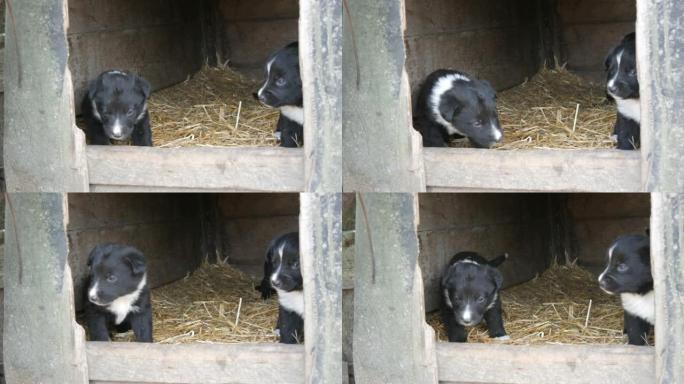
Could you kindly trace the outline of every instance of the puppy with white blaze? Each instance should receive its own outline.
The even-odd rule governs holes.
[[[442,302],[441,309],[442,317],[450,342],[467,342],[467,336],[465,327],[475,326],[484,319],[488,328],[489,336],[494,339],[505,340],[509,339],[504,328],[499,294],[503,281],[503,277],[497,268],[509,256],[505,254],[488,261],[477,253],[473,252],[461,252],[454,255],[443,275],[441,282],[441,290]]]
[[[627,335],[629,344],[636,345],[646,345],[647,337],[655,322],[655,305],[650,260],[650,238],[645,235],[626,235],[617,238],[608,251],[608,260],[606,268],[598,278],[600,288],[607,293],[613,295],[620,295],[624,312],[624,330]]]
[[[96,246],[91,252],[88,259],[88,265],[90,269],[89,280],[87,287],[87,302],[85,308],[86,321],[91,341],[110,341],[110,331],[121,333],[132,329],[138,342],[152,342],[152,313],[149,288],[147,284],[146,263],[144,255],[138,250],[129,246],[108,243]]]
[[[442,69],[434,72],[427,77],[421,88],[414,113],[414,126],[422,134],[424,147],[446,147],[452,137],[467,137],[473,146],[479,148],[489,148],[503,139],[503,132],[499,122],[496,106],[496,92],[488,81],[474,78],[463,72]]]
[[[110,70],[102,73],[91,83],[82,102],[82,112],[86,125],[85,133],[89,143],[93,145],[107,145],[111,144],[110,140],[122,141],[130,139],[134,146],[152,146],[152,138],[147,103],[151,89],[150,85],[146,80],[127,71]]]
[[[635,34],[631,33],[625,36],[619,45],[610,52],[605,61],[605,68],[607,75],[606,89],[609,96],[615,100],[618,112],[613,134],[617,137],[617,149],[630,150],[638,148],[640,144],[640,95],[637,71]]]
[[[268,58],[264,68],[266,80],[262,86],[254,95],[261,103],[267,106],[280,109],[281,114],[277,124],[275,135],[282,147],[298,147],[303,145],[303,130],[304,118],[302,84],[300,75],[298,42],[294,42],[275,52]]]
[[[280,236],[272,241],[267,251],[264,266],[264,276],[260,286],[263,299],[267,299],[273,294],[272,289],[277,292],[279,304],[279,314],[275,331],[279,334],[281,343],[294,344],[302,341],[304,322],[304,310],[303,281],[300,269],[299,232],[292,232]]]

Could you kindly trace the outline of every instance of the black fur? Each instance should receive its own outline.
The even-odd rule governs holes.
[[[466,342],[468,338],[464,327],[477,325],[484,319],[487,325],[490,337],[495,338],[506,336],[502,317],[501,300],[498,293],[503,283],[503,277],[496,267],[506,260],[507,255],[502,255],[489,262],[476,252],[460,252],[452,258],[442,277],[440,290],[442,319],[445,325],[450,342]],[[466,306],[468,306],[471,316],[465,320],[463,316]]]
[[[608,95],[616,101],[618,109],[618,113],[614,129],[614,134],[617,138],[617,149],[631,150],[638,148],[640,144],[640,119],[626,114],[627,104],[639,103],[640,96],[636,60],[636,52],[635,33],[630,33],[623,38],[619,45],[612,49],[605,60],[606,80],[606,88]]]
[[[140,146],[152,146],[152,138],[147,103],[150,93],[150,85],[146,80],[126,71],[110,70],[102,73],[91,83],[82,103],[82,111],[86,124],[85,132],[89,143],[95,145],[109,145],[111,140],[126,140],[130,138],[133,145]],[[114,128],[117,118],[121,128],[120,135],[116,134]]]
[[[268,299],[275,289],[279,294],[279,315],[276,326],[279,331],[281,343],[293,344],[302,341],[304,322],[303,315],[286,306],[285,295],[297,296],[303,293],[303,281],[300,268],[299,241],[299,232],[293,232],[279,236],[271,242],[267,251],[264,264],[264,276],[260,286],[263,299]]]
[[[281,114],[277,124],[276,133],[280,133],[280,146],[285,147],[298,147],[303,145],[303,125],[296,121],[291,119],[282,112],[286,107],[303,108],[302,80],[300,76],[298,42],[294,42],[270,55],[264,67],[265,81],[263,85],[254,95],[260,102],[268,106],[281,109]]]
[[[91,252],[88,259],[90,270],[86,294],[87,301],[85,307],[86,322],[91,341],[110,341],[110,331],[125,332],[132,329],[138,342],[152,342],[152,313],[149,288],[147,284],[143,286],[137,299],[133,302],[132,309],[119,324],[116,324],[116,315],[109,309],[109,305],[115,300],[137,290],[146,273],[146,263],[144,255],[138,250],[133,247],[115,244],[102,244],[95,247]],[[97,283],[97,292],[91,291]]]
[[[626,235],[618,238],[609,249],[607,267],[599,277],[599,285],[601,289],[610,294],[632,294],[643,297],[652,293],[653,289],[653,281],[650,264],[650,241],[648,235]],[[640,345],[646,344],[647,336],[652,327],[651,321],[629,312],[625,307],[624,320],[625,332],[628,336],[629,344]],[[625,300],[623,296],[623,306]]]
[[[504,137],[499,122],[496,107],[496,93],[492,86],[485,80],[479,80],[459,71],[442,69],[434,72],[428,76],[421,87],[414,113],[414,126],[422,134],[424,147],[446,147],[451,137],[467,137],[473,146],[480,148],[489,148]],[[441,94],[438,105],[438,113],[433,109],[430,98],[441,79],[451,76],[458,76],[463,78],[452,81],[450,88]],[[440,118],[452,125],[459,132],[450,132],[446,126],[440,122]]]

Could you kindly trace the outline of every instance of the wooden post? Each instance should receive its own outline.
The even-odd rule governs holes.
[[[420,192],[426,190],[422,159],[420,134],[412,128],[411,100],[408,79],[405,69],[405,52],[403,34],[405,28],[403,0],[384,1],[368,0],[345,1],[344,42],[343,90],[344,104],[343,116],[344,186],[345,191],[370,192]]]
[[[341,94],[342,84],[342,0],[325,1],[301,0],[300,8],[299,40],[305,111],[304,123],[305,179],[305,191],[333,193],[342,192],[342,98]]]
[[[670,194],[652,193],[651,238],[652,269],[654,280],[656,317],[655,333],[656,361],[656,375],[658,383],[684,383],[684,256],[682,252],[684,248],[684,194]]]
[[[684,131],[681,126],[684,119],[684,36],[684,24],[681,20],[684,13],[684,3],[680,0],[664,0],[660,1],[637,1],[637,50],[641,103],[641,127],[642,177],[646,190],[664,192],[684,192],[684,173],[680,167],[684,158]]]
[[[68,66],[68,51],[66,31],[68,21],[67,0],[46,0],[26,1],[6,0],[6,36],[4,78],[6,93],[5,104],[4,161],[7,188],[8,192],[67,191],[88,191],[84,134],[75,125],[72,82]]]
[[[73,282],[67,259],[68,255],[68,246],[66,226],[68,216],[66,194],[9,194],[5,213],[7,228],[6,233],[4,275],[5,301],[4,324],[4,338],[5,378],[10,383],[64,383],[83,384],[88,383],[85,347],[85,335],[83,329],[76,324],[73,297]]]
[[[419,245],[416,231],[418,218],[417,196],[410,194],[357,194],[354,273],[355,277],[354,320],[354,373],[357,383],[400,383],[414,384],[437,383],[435,336],[433,329],[426,324],[423,297],[423,285],[418,261]]]
[[[304,279],[305,311],[305,343],[306,383],[342,383],[342,215],[342,194],[325,194],[303,193],[300,197],[300,246],[302,254],[301,266]]]

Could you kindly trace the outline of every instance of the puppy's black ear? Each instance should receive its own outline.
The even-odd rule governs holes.
[[[650,237],[650,229],[648,226],[645,230],[645,234]]]
[[[259,289],[261,292],[261,297],[265,300],[271,297],[272,293],[273,293],[272,288],[270,281],[271,275],[273,272],[273,259],[275,251],[275,242],[271,242],[265,256],[264,263],[264,275],[261,283]]]
[[[503,277],[501,273],[496,268],[488,267],[488,273],[490,277],[494,282],[497,289],[501,289],[503,282]]]
[[[607,71],[608,71],[609,68],[611,63],[612,57],[614,56],[615,52],[617,49],[617,47],[613,47],[609,52],[605,58],[604,61],[604,70]]]
[[[135,79],[136,85],[140,90],[143,95],[144,95],[145,99],[149,98],[151,91],[151,85],[144,79],[136,75]]]
[[[104,253],[104,251],[105,245],[101,244],[93,248],[90,253],[88,257],[87,264],[88,267],[91,267],[94,262],[95,259],[99,259]]]
[[[135,249],[131,249],[123,258],[123,259],[130,267],[133,274],[137,275],[141,274],[145,272],[146,263],[144,255],[139,251]]]
[[[96,95],[98,87],[101,82],[101,76],[90,82],[89,87],[88,85],[87,95],[90,100],[93,100]]]
[[[488,96],[493,98],[496,99],[496,92],[495,90],[489,81],[482,79],[478,81],[483,85],[483,88]]]

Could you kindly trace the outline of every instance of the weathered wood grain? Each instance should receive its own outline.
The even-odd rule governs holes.
[[[463,190],[537,191],[568,192],[639,192],[643,190],[641,182],[640,154],[636,151],[600,150],[537,150],[503,151],[474,149],[424,148],[424,155],[428,190],[454,191]]]
[[[299,345],[263,344],[183,344],[179,345],[157,344],[88,342],[86,347],[88,363],[88,376],[91,383],[130,383],[179,384],[257,384],[268,383],[297,384],[304,383],[304,347]]]
[[[655,383],[654,361],[655,357],[654,348],[637,346],[565,345],[526,346],[493,345],[456,343],[437,343],[437,353],[440,383],[467,383],[471,384],[482,383],[518,384],[541,383],[589,384],[601,383],[644,384]]]
[[[308,192],[338,193],[342,191],[342,81],[342,0],[326,1],[302,0],[300,4],[299,44],[304,103],[304,115],[305,189]]]
[[[11,91],[5,96],[4,157],[4,168],[7,192],[72,192],[87,191],[88,183],[84,150],[85,142],[84,134],[76,128],[73,110],[73,96],[70,72],[67,65],[68,49],[65,33],[67,18],[65,0],[41,0],[37,1],[11,1],[12,17],[8,16],[9,20],[6,37],[4,69],[4,88]]]
[[[682,251],[684,247],[684,194],[675,194],[653,193],[652,198],[651,237],[652,272],[654,277],[656,330],[655,335],[656,352],[655,375],[658,383],[677,383],[684,382],[684,259]]]
[[[305,382],[309,384],[325,383],[338,384],[343,383],[342,338],[342,195],[329,193],[324,194],[304,193],[300,195],[301,206],[300,221],[300,249],[302,258],[301,263],[304,287],[305,319],[305,362],[306,367]]]
[[[87,151],[91,189],[95,191],[121,190],[163,191],[184,190],[207,191],[298,192],[304,190],[304,158],[302,149],[270,148],[208,148],[202,147],[169,149],[165,148],[114,146],[88,146]]]
[[[68,251],[68,241],[66,233],[66,223],[68,219],[66,196],[62,194],[17,193],[8,195],[7,208],[5,212],[7,227],[4,264],[4,375],[8,383],[65,383],[84,384],[88,383],[85,353],[85,334],[82,328],[76,324],[75,317],[71,271],[67,263]]]

